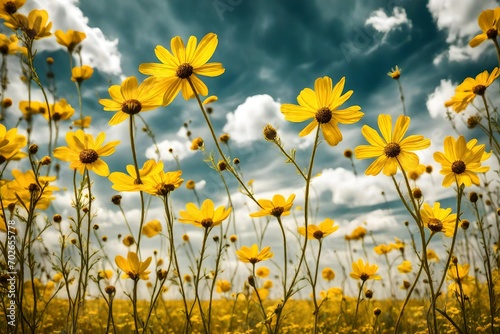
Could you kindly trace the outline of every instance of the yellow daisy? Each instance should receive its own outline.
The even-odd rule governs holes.
[[[48,14],[46,10],[33,9],[28,15],[27,17],[22,14],[15,14],[7,19],[4,24],[8,27],[15,30],[20,29],[22,30],[27,38],[31,40],[35,40],[47,37],[51,35],[50,30],[52,26],[52,22],[48,22]]]
[[[262,209],[260,211],[256,212],[250,214],[251,217],[261,217],[271,215],[276,217],[285,216],[290,214],[290,210],[293,204],[293,200],[295,199],[295,194],[290,195],[288,199],[285,202],[285,198],[279,194],[274,195],[272,200],[263,199],[257,200]]]
[[[264,247],[260,252],[257,245],[253,244],[251,247],[243,246],[238,250],[236,252],[239,260],[243,262],[248,263],[254,264],[268,259],[272,258],[274,254],[271,251],[269,246]]]
[[[338,230],[339,226],[334,224],[334,220],[330,219],[331,218],[327,218],[317,226],[312,224],[308,226],[307,233],[307,239],[315,239],[320,240]],[[306,235],[305,227],[298,227],[298,233],[304,236]]]
[[[153,160],[146,161],[141,169],[139,169],[139,175],[141,182],[139,183],[134,165],[127,165],[126,168],[128,175],[124,173],[120,172],[114,172],[109,175],[108,179],[113,183],[112,188],[117,191],[143,191],[147,187],[144,183],[149,176],[159,174],[163,169],[163,162],[157,162]]]
[[[17,160],[25,157],[28,155],[20,150],[27,145],[27,141],[26,137],[17,133],[18,129],[14,128],[7,130],[3,124],[0,124],[0,165],[9,160]]]
[[[112,155],[115,151],[115,147],[119,144],[119,141],[112,141],[103,146],[105,138],[105,133],[101,132],[95,139],[91,134],[85,134],[82,130],[78,130],[75,132],[68,132],[66,135],[66,141],[69,146],[59,147],[54,150],[54,157],[64,161],[71,162],[70,168],[78,170],[82,175],[85,169],[94,171],[97,175],[104,176],[109,176],[109,170],[108,166],[100,157]]]
[[[387,75],[396,80],[398,80],[400,78],[402,70],[396,65],[395,69],[391,69],[391,71],[387,73]]]
[[[181,186],[184,180],[181,178],[182,172],[181,170],[169,172],[165,172],[161,170],[157,173],[151,173],[141,181],[143,182],[144,186],[144,191],[152,195],[161,196],[167,196],[168,194]]]
[[[9,17],[17,12],[17,10],[25,4],[26,0],[0,0],[0,17],[6,19],[10,18]]]
[[[148,111],[158,108],[161,104],[162,98],[159,85],[155,85],[156,79],[152,77],[145,80],[139,85],[136,77],[132,76],[124,80],[121,85],[114,85],[109,88],[108,91],[112,99],[100,99],[99,103],[104,106],[104,111],[117,111],[108,123],[110,125],[115,125],[122,122],[132,115],[138,114],[139,112]]]
[[[413,135],[403,138],[407,131],[410,123],[410,118],[407,116],[399,116],[393,130],[392,127],[392,119],[390,115],[382,114],[378,116],[378,123],[382,137],[372,128],[366,125],[363,126],[362,131],[364,138],[372,145],[363,145],[356,147],[355,152],[356,158],[361,159],[372,158],[377,157],[377,159],[369,166],[365,172],[366,175],[378,175],[382,170],[385,175],[390,176],[396,174],[398,169],[402,167],[406,171],[416,167],[419,163],[419,159],[417,155],[411,151],[424,149],[430,146],[430,140],[420,135]]]
[[[448,293],[450,294],[454,293],[461,294],[461,290],[465,295],[470,295],[475,287],[475,281],[473,277],[469,276],[470,265],[468,264],[461,265],[457,263],[458,264],[451,264],[447,272],[447,281],[453,281],[448,287]]]
[[[482,11],[478,18],[478,24],[482,31],[482,33],[475,36],[469,43],[470,47],[475,47],[479,45],[488,39],[496,40],[500,27],[500,7],[498,7],[493,10],[489,9]]]
[[[82,32],[71,30],[64,32],[61,30],[57,30],[55,33],[57,43],[67,48],[69,53],[72,53],[76,46],[82,42],[86,37],[86,33]]]
[[[163,105],[165,106],[172,102],[181,89],[185,101],[195,96],[194,93],[187,79],[191,81],[197,93],[207,97],[209,88],[198,77],[198,75],[213,77],[223,74],[225,70],[219,62],[207,63],[214,53],[218,43],[217,35],[213,33],[208,33],[197,46],[197,38],[192,35],[189,39],[186,47],[182,39],[178,36],[172,38],[171,43],[172,54],[164,46],[158,45],[155,49],[155,54],[161,63],[147,63],[139,65],[139,71],[144,74],[153,76],[159,79],[158,83],[162,88],[164,92],[163,99]]]
[[[433,233],[442,232],[448,237],[452,237],[454,233],[457,214],[451,214],[452,208],[442,209],[439,202],[435,202],[432,208],[429,204],[425,203],[420,211],[421,217],[424,225],[430,229]]]
[[[82,119],[84,120],[80,119],[73,121],[73,125],[77,127],[85,128],[89,128],[92,120],[91,116],[86,116]]]
[[[412,271],[412,263],[408,260],[404,260],[401,264],[397,266],[397,268],[400,273],[411,273]]]
[[[227,209],[221,206],[214,210],[214,203],[210,199],[206,199],[202,204],[201,209],[198,209],[194,203],[188,203],[186,206],[186,211],[181,211],[180,214],[181,218],[177,219],[181,222],[190,223],[196,226],[206,228],[210,228],[218,225],[230,215],[231,208]]]
[[[81,83],[86,80],[90,79],[93,73],[93,68],[87,65],[84,65],[80,67],[73,67],[72,70],[72,75],[71,80],[80,84]]]
[[[360,259],[356,262],[352,262],[352,267],[353,271],[350,273],[350,277],[356,279],[360,279],[363,281],[370,279],[378,280],[382,278],[378,275],[376,275],[377,269],[378,271],[378,266],[374,264],[370,265],[367,261],[366,263],[361,259]]]
[[[289,104],[282,104],[281,111],[284,115],[286,120],[293,122],[303,122],[310,119],[314,119],[298,135],[302,137],[307,135],[318,126],[320,126],[324,137],[330,146],[336,146],[343,138],[337,123],[348,124],[352,124],[360,120],[364,114],[360,112],[361,108],[358,106],[352,106],[345,109],[336,109],[349,99],[353,92],[351,89],[342,95],[345,82],[345,76],[332,88],[332,79],[326,75],[325,77],[316,79],[314,90],[307,88],[303,89],[297,98],[299,105]]]
[[[485,144],[475,146],[475,141],[468,145],[467,145],[463,136],[461,136],[456,140],[451,136],[447,136],[444,141],[444,153],[438,152],[434,152],[434,159],[442,165],[441,174],[445,175],[442,183],[444,187],[449,187],[456,181],[459,185],[463,184],[467,187],[473,185],[471,184],[479,185],[480,181],[477,173],[483,173],[489,170],[489,166],[481,166],[484,157],[489,157],[489,155],[485,155]]]
[[[155,236],[161,232],[162,230],[162,226],[159,220],[155,219],[155,220],[150,221],[144,225],[142,230],[142,234],[146,235],[149,238],[151,238]]]
[[[393,250],[394,249],[390,246],[385,244],[381,244],[374,247],[374,251],[378,254],[381,255],[387,254]]]
[[[148,257],[144,262],[139,261],[138,255],[134,252],[129,252],[126,259],[118,254],[115,258],[115,262],[120,269],[124,272],[122,278],[130,278],[133,280],[140,280],[138,279],[148,280],[150,271],[147,270],[152,260],[152,257]]]

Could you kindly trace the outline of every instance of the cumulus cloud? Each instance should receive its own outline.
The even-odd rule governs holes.
[[[449,45],[449,49],[436,57],[433,63],[438,64],[444,59],[447,58],[451,61],[477,60],[485,47],[485,44],[475,48],[469,48],[468,43],[480,30],[477,22],[477,18],[482,10],[499,6],[494,0],[477,1],[461,0],[430,0],[427,7],[437,25],[438,29],[448,33],[446,41]]]
[[[162,152],[161,159],[165,161],[171,161],[175,160],[174,155],[178,160],[182,160],[187,157],[192,155],[195,151],[190,150],[190,143],[177,140],[165,140],[157,144],[159,152]],[[158,157],[155,145],[149,147],[146,151],[146,157],[149,159],[155,159]],[[164,152],[170,152],[171,149],[173,154]]]
[[[454,94],[456,85],[451,82],[451,80],[446,79],[442,79],[439,86],[437,86],[433,92],[428,96],[426,103],[427,108],[431,117],[436,118],[440,117],[442,118],[446,118],[446,109],[444,106],[445,101],[449,100]]]
[[[83,63],[93,67],[104,73],[118,75],[122,73],[121,64],[121,55],[118,49],[118,39],[108,39],[104,34],[100,28],[89,26],[87,18],[78,6],[79,0],[59,0],[55,1],[35,0],[26,2],[21,11],[26,14],[33,9],[41,8],[46,9],[49,15],[49,19],[52,23],[52,33],[59,29],[64,31],[71,29],[84,32],[88,36],[82,43],[82,53]],[[64,48],[61,45],[57,44],[54,36],[50,38],[41,40],[36,46],[39,51],[52,51]]]
[[[283,123],[283,118],[280,112],[280,103],[275,101],[271,96],[265,94],[248,97],[243,104],[239,105],[233,113],[227,113],[227,122],[224,126],[223,131],[231,135],[231,139],[240,144],[247,145],[256,140],[260,140],[262,139],[260,135],[264,126],[269,123],[275,126]]]
[[[376,11],[372,12],[368,19],[364,23],[371,26],[378,31],[383,33],[387,33],[398,28],[399,27],[405,25],[411,28],[412,25],[411,20],[408,19],[405,9],[400,7],[394,7],[393,9],[392,16],[387,15],[387,13],[382,9],[377,9]]]

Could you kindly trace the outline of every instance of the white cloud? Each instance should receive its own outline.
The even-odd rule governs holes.
[[[100,28],[88,26],[88,19],[78,6],[79,0],[55,0],[51,1],[39,0],[25,2],[27,3],[22,7],[21,12],[26,14],[31,10],[37,8],[42,8],[47,10],[52,26],[51,32],[54,34],[56,30],[60,29],[64,31],[71,29],[84,32],[88,36],[82,43],[82,53],[83,63],[93,67],[104,73],[118,75],[122,73],[121,64],[121,55],[118,49],[118,39],[111,40],[106,37]],[[49,51],[63,49],[64,47],[56,43],[55,35],[49,38],[40,40],[35,46],[40,51],[48,50]]]
[[[173,161],[175,156],[178,160],[182,160],[187,157],[192,155],[197,151],[190,150],[190,143],[185,141],[182,142],[178,140],[165,140],[157,144],[158,148],[161,153],[161,159],[165,161]],[[146,151],[146,157],[149,159],[157,159],[156,147],[154,145],[149,147]],[[172,150],[172,153],[169,151]]]
[[[411,28],[412,25],[411,20],[408,19],[405,9],[400,7],[394,7],[392,12],[393,16],[388,16],[383,9],[378,9],[370,14],[370,17],[365,21],[365,25],[370,25],[378,31],[383,33],[387,33],[398,28],[399,26],[406,25]]]
[[[256,140],[260,140],[262,139],[261,135],[263,127],[269,123],[275,126],[283,123],[283,118],[280,112],[280,103],[275,101],[271,96],[265,94],[248,97],[243,104],[239,105],[233,113],[227,113],[227,122],[224,126],[223,131],[231,135],[231,139],[240,144],[248,144]]]
[[[456,85],[450,81],[452,80],[442,79],[439,86],[435,88],[434,92],[431,93],[428,97],[426,103],[427,108],[431,117],[436,118],[440,117],[442,118],[446,118],[446,109],[444,106],[445,101],[449,100],[454,94]]]
[[[449,49],[435,58],[434,63],[438,64],[447,56],[450,61],[464,61],[470,59],[477,60],[484,49],[486,45],[482,45],[476,48],[470,48],[467,43],[480,31],[477,21],[480,12],[485,9],[498,7],[498,4],[493,0],[476,1],[464,0],[429,0],[427,7],[437,25],[438,29],[448,33],[446,41],[449,45]]]

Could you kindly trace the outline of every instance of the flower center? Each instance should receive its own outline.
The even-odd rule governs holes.
[[[451,166],[451,168],[452,172],[456,174],[460,174],[464,172],[465,172],[466,168],[466,164],[462,161],[460,160],[456,160],[458,161],[453,162]]]
[[[13,14],[17,12],[17,8],[14,2],[10,1],[9,1],[4,4],[4,9],[7,14]]]
[[[483,96],[485,92],[486,88],[486,86],[482,85],[478,85],[473,88],[473,93],[477,95]]]
[[[257,263],[258,262],[260,261],[256,258],[253,257],[249,259],[249,262],[253,264]]]
[[[443,227],[443,223],[438,219],[434,218],[430,218],[429,223],[428,221],[428,226],[430,230],[434,232],[438,232],[442,231]]]
[[[318,230],[314,232],[313,235],[315,239],[319,240],[323,237],[324,233],[322,231]]]
[[[96,151],[92,149],[85,149],[81,151],[79,155],[80,162],[84,163],[85,164],[89,164],[93,163],[98,160],[99,157]]]
[[[188,63],[182,63],[177,69],[176,74],[179,78],[184,79],[188,78],[189,77],[193,74],[193,67]]]
[[[33,193],[34,192],[38,192],[40,189],[40,187],[35,183],[31,183],[28,187],[29,192]]]
[[[38,32],[34,29],[26,29],[26,34],[29,39],[34,39],[36,37],[37,33]]]
[[[331,120],[332,116],[332,111],[328,108],[327,107],[323,107],[317,111],[315,117],[317,121],[321,124],[323,124],[327,123]]]
[[[0,46],[0,53],[4,55],[7,55],[9,50],[9,47],[7,45],[4,45]]]
[[[384,152],[387,157],[394,158],[398,156],[401,152],[401,148],[399,144],[391,142],[392,143],[387,144],[385,148],[384,147]]]
[[[61,117],[60,113],[56,112],[57,113],[52,114],[52,118],[54,121],[58,121],[62,118]]]
[[[369,275],[368,274],[363,272],[362,274],[361,272],[360,279],[363,281],[365,281],[369,279]]]
[[[498,33],[497,29],[489,29],[486,33],[487,37],[490,39],[495,39],[497,37]]]
[[[4,163],[5,163],[6,159],[7,160],[4,156],[0,154],[0,165]]]
[[[201,223],[202,227],[207,228],[211,227],[213,224],[213,220],[210,218],[206,218],[201,221]]]
[[[284,208],[282,207],[275,207],[271,210],[271,214],[276,217],[280,217],[284,211]]]
[[[140,112],[142,108],[142,104],[138,100],[132,99],[123,102],[122,107],[122,111],[127,114],[132,115],[136,114]]]

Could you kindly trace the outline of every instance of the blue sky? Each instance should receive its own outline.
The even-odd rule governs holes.
[[[281,103],[296,103],[296,97],[304,87],[313,87],[316,78],[328,75],[336,82],[346,76],[346,90],[353,90],[354,94],[345,105],[359,105],[366,115],[358,124],[340,126],[344,139],[336,148],[321,143],[313,174],[322,174],[313,181],[313,206],[319,205],[318,219],[331,217],[342,227],[326,241],[322,267],[330,266],[340,273],[333,251],[345,256],[344,236],[363,223],[374,233],[377,243],[391,243],[395,236],[408,240],[408,234],[402,223],[410,217],[403,212],[390,179],[382,175],[371,177],[362,175],[370,161],[355,161],[358,177],[353,174],[349,161],[343,157],[343,150],[365,143],[360,131],[364,123],[375,127],[379,113],[402,114],[397,85],[386,73],[397,65],[403,70],[401,80],[405,92],[408,114],[413,118],[408,134],[422,134],[432,140],[432,146],[420,155],[423,164],[430,164],[440,170],[432,158],[433,151],[441,150],[444,137],[453,133],[443,103],[453,95],[454,87],[465,78],[493,68],[497,60],[490,42],[473,50],[466,44],[478,32],[477,17],[482,10],[498,6],[497,1],[448,0],[402,1],[262,1],[239,0],[189,1],[174,0],[122,1],[117,0],[49,2],[39,0],[27,3],[26,8],[47,8],[54,30],[74,29],[86,32],[88,36],[83,45],[83,60],[97,69],[94,77],[84,84],[84,111],[93,117],[92,133],[106,131],[108,140],[118,139],[122,141],[115,155],[106,160],[112,171],[123,171],[131,161],[126,123],[110,128],[107,124],[113,113],[103,112],[97,97],[106,98],[109,83],[119,84],[123,78],[133,75],[144,78],[137,70],[140,63],[157,62],[154,52],[156,44],[169,48],[171,38],[178,35],[186,40],[193,34],[200,40],[207,32],[218,34],[219,44],[212,60],[222,62],[226,71],[221,77],[206,79],[210,94],[218,95],[219,101],[213,104],[213,121],[218,134],[229,133],[232,156],[242,159],[241,168],[247,180],[254,179],[256,198],[269,198],[277,192],[284,195],[297,194],[296,205],[303,205],[303,183],[273,145],[263,140],[261,131],[266,122],[276,126],[287,149],[296,148],[299,166],[307,166],[313,137],[298,138],[298,132],[306,125],[286,123],[279,110]],[[182,124],[189,121],[192,133],[205,139],[208,152],[215,149],[195,101],[185,101],[179,96],[170,106],[143,114],[145,119],[154,131],[167,169],[177,169],[167,149],[172,148],[179,159],[184,178],[196,180],[201,198],[211,198],[220,206],[227,202],[217,175],[207,167],[200,152],[192,152]],[[124,255],[127,249],[114,236],[127,233],[117,208],[108,203],[114,193],[106,179],[99,179],[95,184],[100,230],[109,237],[109,251]],[[45,56],[55,57],[59,94],[66,97],[73,106],[77,105],[76,90],[64,80],[69,77],[68,55],[53,39],[36,42],[40,52],[37,70],[46,71]],[[249,212],[257,210],[256,206],[238,192],[236,182],[227,174],[236,210],[236,222],[241,245],[256,242]],[[453,190],[440,188],[441,176],[436,172],[418,181],[428,201],[445,200],[453,196]],[[272,221],[263,243],[276,249],[276,262],[281,263],[279,228]],[[138,132],[139,163],[154,157],[151,139]],[[174,211],[180,211],[186,202],[195,200],[192,194],[183,188],[174,193]],[[70,215],[70,193],[63,193],[54,206],[64,215]],[[472,108],[456,118],[457,128],[469,139],[476,135],[463,125],[463,120],[473,112]],[[9,90],[15,102],[25,98],[20,92],[20,84],[14,80]],[[188,230],[194,243],[200,240],[201,232],[183,225],[178,228],[179,235]],[[160,203],[154,201],[147,217],[162,219]],[[123,194],[127,209],[139,201],[137,194]],[[147,253],[159,246],[159,241],[153,239],[144,244]],[[138,208],[127,210],[127,217],[133,222],[139,215]],[[43,143],[47,134],[40,130],[33,137]],[[295,222],[291,217],[288,221],[291,237],[295,232]],[[383,265],[369,247],[370,259]],[[57,233],[52,233],[47,242],[57,243]],[[11,62],[11,73],[16,73],[15,62]],[[436,248],[442,247],[442,240],[437,240]],[[40,92],[35,91],[33,96],[41,98]],[[297,220],[301,222],[301,213],[297,211]],[[63,179],[71,174],[62,172]]]

